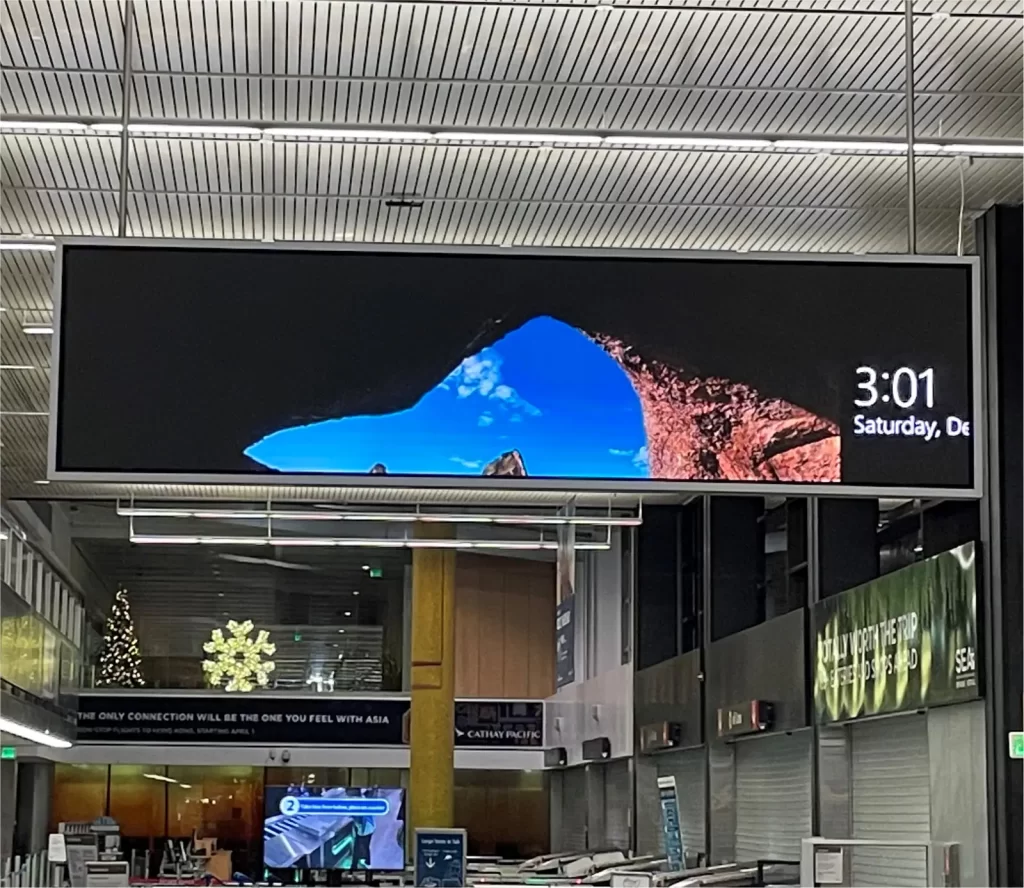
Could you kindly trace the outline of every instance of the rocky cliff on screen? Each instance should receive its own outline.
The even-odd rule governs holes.
[[[700,480],[834,482],[840,481],[840,427],[782,399],[762,397],[749,385],[720,378],[688,376],[681,370],[641,356],[623,341],[599,334],[595,338],[624,369],[637,392],[642,405],[647,441],[647,455],[651,478]]]

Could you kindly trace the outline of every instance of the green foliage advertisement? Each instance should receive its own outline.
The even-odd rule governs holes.
[[[815,610],[817,633],[814,695],[818,723],[824,723],[972,699],[980,695],[977,632],[975,545],[971,542],[817,603]]]

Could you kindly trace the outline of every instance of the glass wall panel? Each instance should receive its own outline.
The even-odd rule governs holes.
[[[56,638],[51,629],[48,633],[41,618],[30,610],[27,603],[11,595],[10,590],[4,590],[0,607],[0,678],[35,696],[52,697],[56,691]],[[47,644],[47,634],[51,635],[51,641]]]
[[[407,581],[411,559],[409,551],[336,547],[290,547],[269,557],[254,557],[251,545],[182,547],[173,578],[168,577],[162,548],[83,536],[76,543],[86,561],[97,566],[107,587],[125,587],[142,658],[142,671],[148,688],[201,689],[208,687],[208,673],[203,671],[204,647],[214,631],[227,632],[227,622],[253,622],[252,635],[265,630],[275,648],[269,690],[346,694],[354,692],[402,691],[405,644]],[[187,520],[139,517],[136,533],[182,533],[180,524],[189,524],[190,533],[220,535],[226,532],[216,518]],[[274,520],[275,533],[334,535],[343,530],[336,521]],[[89,513],[99,516],[108,508],[114,521],[113,504],[91,504]],[[238,504],[240,511],[265,509],[267,504]],[[235,531],[246,537],[251,526],[240,519]],[[223,502],[210,508],[226,509]]]
[[[55,833],[59,823],[91,821],[105,814],[107,809],[108,765],[67,764],[57,763],[54,767],[50,830]]]
[[[120,824],[122,837],[131,838],[142,838],[159,837],[165,835],[165,825],[167,782],[160,778],[165,776],[166,767],[147,765],[111,765],[110,770],[109,797],[109,815]]]
[[[343,767],[273,767],[266,769],[266,785],[271,786],[299,785],[304,784],[322,786],[350,786],[350,769]]]
[[[6,523],[0,522],[0,579],[9,584],[10,580],[9,574],[10,552],[13,541],[13,531]]]
[[[169,766],[166,775],[174,782],[168,783],[168,835],[174,838],[187,838],[193,835],[216,838],[220,846],[230,849],[242,849],[261,841],[263,804],[263,769],[246,766],[219,766],[213,767]]]

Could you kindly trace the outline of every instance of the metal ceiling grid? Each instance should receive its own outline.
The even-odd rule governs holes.
[[[900,135],[903,124],[903,24],[899,3],[791,3],[751,0],[741,3],[622,5],[603,13],[591,3],[261,2],[139,2],[135,6],[133,117],[159,119],[238,120],[522,128]],[[101,2],[5,2],[8,25],[0,61],[5,82],[3,111],[10,115],[120,116],[121,5]],[[977,3],[984,12],[963,13],[958,4],[931,5],[957,14],[918,17],[914,30],[919,135],[1018,136],[1021,122],[1019,4]]]
[[[183,2],[135,0],[130,111],[135,120],[529,129],[565,131],[902,138],[905,130],[903,0],[616,0],[614,8],[589,0],[398,2]],[[899,252],[906,248],[905,158],[897,156],[510,146],[487,141],[462,144],[193,137],[132,137],[128,157],[127,227],[129,235],[240,239],[685,249]],[[1019,139],[1023,128],[1021,0],[916,0],[914,33],[916,137],[924,139]],[[0,107],[5,118],[50,117],[120,121],[124,3],[4,0],[0,51]],[[117,228],[120,137],[87,131],[3,134],[0,229],[5,235],[114,234]],[[918,249],[930,253],[972,248],[972,219],[991,202],[1022,199],[1020,159],[920,157],[918,161]],[[46,371],[4,371],[0,425],[5,496],[39,494],[46,418],[19,415],[47,405]],[[48,367],[48,341],[21,333],[25,312],[48,310],[50,256],[3,253],[2,363]],[[423,202],[418,210],[385,206],[396,193]],[[47,492],[76,495],[90,487],[54,484]]]
[[[904,213],[905,160],[898,156],[797,154],[764,155],[752,152],[623,151],[600,148],[563,149],[277,141],[269,150],[257,142],[218,139],[148,138],[133,138],[129,158],[129,230],[132,235],[247,238],[263,236],[265,202],[273,198],[281,212],[275,239],[428,242],[601,246],[609,243],[599,224],[583,225],[593,231],[545,231],[544,217],[560,208],[614,220],[629,210],[883,210],[898,216]],[[102,137],[49,137],[15,133],[7,136],[0,174],[6,198],[0,216],[4,230],[76,234],[111,230],[116,212],[117,157],[113,139]],[[986,201],[1015,199],[1020,189],[1018,158],[923,157],[918,160],[919,212],[953,213],[947,238],[930,246],[941,252],[955,246],[959,177],[963,172],[966,206],[975,207]],[[810,228],[761,249],[829,249],[818,228]],[[392,210],[382,204],[397,195],[425,201],[422,211]],[[440,226],[436,207],[469,205],[476,218],[463,211]],[[886,242],[863,241],[860,250],[885,252]],[[729,230],[720,230],[719,247],[734,248]],[[472,228],[446,231],[463,218]]]

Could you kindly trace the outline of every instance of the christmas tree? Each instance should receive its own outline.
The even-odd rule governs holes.
[[[128,688],[137,688],[145,685],[141,670],[141,657],[126,591],[124,588],[118,590],[105,627],[104,644],[100,654],[98,684],[104,686],[114,686]]]

